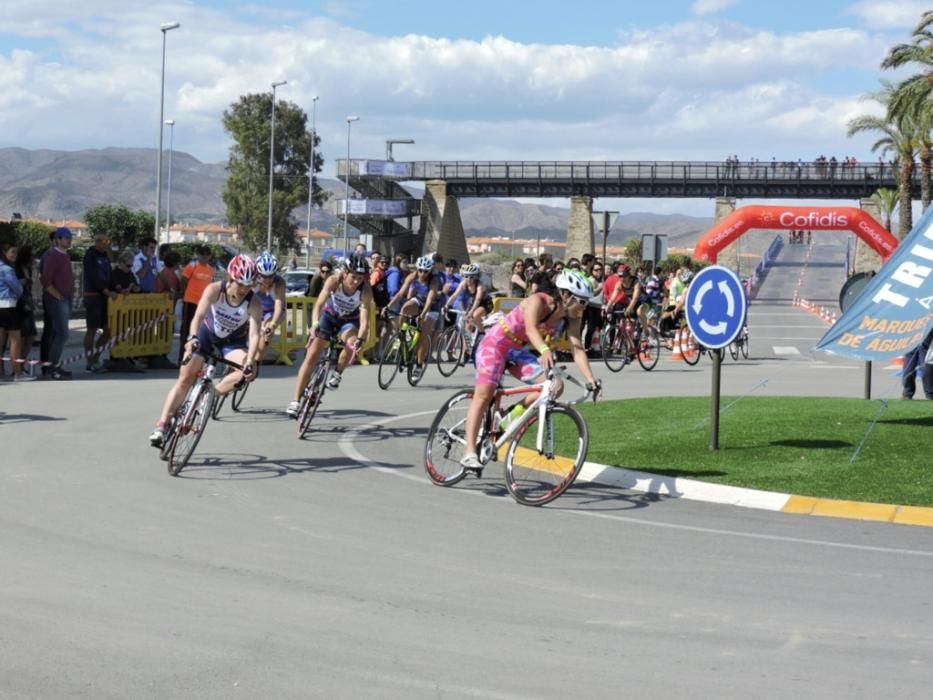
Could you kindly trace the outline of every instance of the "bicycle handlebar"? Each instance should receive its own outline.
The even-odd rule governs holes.
[[[601,392],[602,384],[601,380],[596,379],[596,384],[592,386],[591,385],[582,383],[567,372],[565,366],[555,366],[547,371],[546,378],[551,382],[555,376],[574,384],[584,389],[584,393],[577,398],[565,402],[572,405],[585,401],[592,393],[594,402],[596,401],[598,396]]]

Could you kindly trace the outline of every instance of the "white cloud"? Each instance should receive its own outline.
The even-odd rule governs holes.
[[[739,0],[696,0],[692,5],[690,9],[692,15],[700,16],[717,13],[729,8],[737,4]]]
[[[928,0],[862,0],[845,9],[846,14],[857,16],[867,25],[876,29],[899,29],[906,28],[913,29],[920,20],[923,13],[931,9]]]
[[[157,144],[162,21],[177,20],[183,25],[167,36],[166,116],[176,118],[175,145],[203,160],[224,160],[229,143],[220,123],[222,112],[242,94],[269,90],[272,79],[288,79],[277,95],[310,109],[310,96],[321,95],[316,112],[328,171],[345,150],[346,114],[360,114],[362,121],[353,127],[353,156],[380,155],[385,137],[411,137],[418,143],[398,149],[400,156],[421,159],[681,160],[722,158],[726,153],[795,159],[823,152],[864,156],[871,137],[845,138],[846,115],[859,111],[854,97],[878,84],[854,87],[849,94],[828,94],[811,81],[853,67],[875,70],[887,47],[869,31],[847,28],[783,34],[727,23],[693,22],[628,32],[612,47],[530,44],[495,36],[476,41],[419,35],[380,37],[323,18],[282,14],[272,27],[252,21],[250,8],[218,12],[188,3],[153,6],[116,0],[85,0],[79,16],[68,1],[47,2],[39,13],[33,0],[12,0],[5,16],[6,32],[47,41],[47,45],[0,52],[0,77],[6,99],[0,105],[0,146],[71,149],[109,146],[153,147]]]

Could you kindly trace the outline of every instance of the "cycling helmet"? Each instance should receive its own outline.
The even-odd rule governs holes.
[[[254,283],[256,275],[256,264],[249,256],[240,254],[232,258],[227,268],[227,272],[231,279],[242,284],[251,286]]]
[[[693,276],[693,272],[690,270],[684,270],[681,274],[680,278],[682,282],[687,283],[691,280]]]
[[[434,261],[433,257],[429,255],[425,255],[418,258],[415,265],[417,270],[422,271],[429,271],[433,269],[434,265]]]
[[[258,274],[267,277],[272,276],[278,270],[278,263],[274,255],[267,251],[263,251],[256,259],[255,263]]]
[[[345,258],[342,264],[343,268],[349,272],[357,274],[368,274],[370,270],[369,264],[364,255],[357,253],[352,253],[349,257]]]
[[[565,290],[578,297],[586,299],[591,299],[594,295],[594,291],[591,281],[581,272],[570,268],[566,268],[558,274],[555,283],[557,289]]]
[[[472,263],[466,263],[460,267],[460,274],[465,277],[479,277],[481,272],[479,265]]]

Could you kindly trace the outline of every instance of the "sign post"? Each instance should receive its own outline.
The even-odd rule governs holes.
[[[722,266],[715,265],[703,269],[696,274],[687,290],[685,300],[685,313],[688,326],[695,339],[706,348],[716,350],[713,356],[713,372],[711,390],[711,427],[710,450],[718,450],[721,360],[723,356],[723,350],[739,333],[745,322],[747,307],[747,300],[740,280],[734,272]]]

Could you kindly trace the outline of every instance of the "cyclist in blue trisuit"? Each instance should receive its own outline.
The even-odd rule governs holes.
[[[358,350],[363,341],[368,335],[370,311],[373,307],[373,299],[368,280],[370,271],[369,264],[363,255],[354,252],[341,263],[341,272],[327,278],[312,311],[312,322],[306,354],[298,373],[293,400],[287,406],[286,413],[289,417],[297,418],[302,394],[310,380],[318,359],[334,337],[338,336],[345,346],[339,356],[337,366],[327,381],[327,389],[336,390],[339,386],[343,372],[349,359],[348,348],[353,347]]]
[[[277,327],[285,317],[286,284],[285,279],[277,274],[278,264],[277,260],[269,251],[265,251],[256,258],[256,265],[258,276],[255,292],[260,301],[262,308],[262,317],[260,345],[255,359],[257,363],[261,362],[263,356]]]
[[[418,258],[415,265],[416,271],[408,276],[397,293],[393,296],[387,308],[392,308],[396,302],[403,301],[401,314],[421,317],[421,330],[417,352],[417,364],[413,372],[416,378],[420,378],[423,373],[431,336],[440,311],[439,295],[440,289],[438,278],[433,271],[435,263],[433,256],[428,255]]]
[[[472,332],[475,327],[482,327],[483,319],[492,309],[492,299],[485,287],[480,280],[481,269],[477,264],[468,263],[461,266],[460,272],[462,277],[461,282],[450,295],[444,308],[445,314],[450,307],[466,312],[466,329]]]
[[[178,379],[168,393],[157,425],[149,437],[151,446],[161,447],[164,440],[164,428],[198,377],[206,357],[215,350],[227,360],[243,365],[245,369],[228,372],[215,386],[216,393],[221,396],[233,390],[240,381],[252,381],[255,375],[253,359],[259,344],[259,329],[261,321],[261,304],[252,290],[256,275],[256,264],[247,255],[237,255],[230,262],[227,269],[227,279],[209,284],[204,290],[190,325]]]

